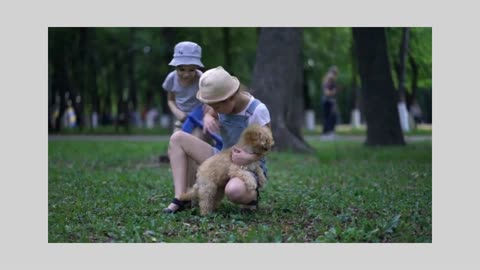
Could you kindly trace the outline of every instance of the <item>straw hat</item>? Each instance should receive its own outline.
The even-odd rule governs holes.
[[[169,65],[173,66],[186,65],[196,65],[200,67],[204,67],[201,61],[202,50],[200,46],[193,42],[188,41],[184,41],[177,44],[174,49],[174,53],[173,58]]]
[[[209,104],[224,101],[230,97],[239,89],[240,83],[236,77],[232,76],[220,66],[213,69],[208,70],[200,77],[199,84],[199,90],[196,96],[202,103]]]

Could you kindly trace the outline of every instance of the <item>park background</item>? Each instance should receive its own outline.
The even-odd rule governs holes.
[[[165,133],[162,129],[171,129],[171,114],[167,105],[166,93],[161,86],[166,76],[173,68],[168,65],[172,57],[174,44],[183,40],[190,40],[202,45],[204,70],[218,66],[222,66],[248,86],[252,86],[253,72],[257,55],[261,28],[250,27],[142,28],[53,28],[49,29],[49,124],[49,133]],[[352,27],[307,27],[295,29],[300,37],[296,41],[293,32],[288,39],[296,42],[299,46],[272,36],[261,45],[269,52],[276,46],[289,46],[297,59],[288,76],[291,82],[296,80],[300,83],[287,91],[296,93],[288,104],[297,121],[308,131],[318,131],[317,125],[323,124],[322,99],[322,80],[329,67],[335,65],[339,68],[337,103],[339,110],[337,122],[358,129],[364,128],[365,118],[357,56],[354,46]],[[412,104],[416,103],[422,112],[421,124],[432,124],[432,29],[428,27],[385,27],[385,44],[390,65],[391,75],[399,99],[412,115]],[[282,89],[268,89],[268,95],[273,95],[278,99],[289,99],[290,95],[284,94]],[[72,108],[76,114],[75,123],[67,123]],[[417,129],[411,118],[404,131]],[[274,72],[271,66],[261,72],[270,74]],[[280,61],[274,65],[291,65]]]

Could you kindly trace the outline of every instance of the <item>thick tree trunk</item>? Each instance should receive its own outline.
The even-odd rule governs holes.
[[[404,145],[405,143],[401,129],[397,105],[398,98],[395,91],[391,75],[386,46],[385,28],[353,28],[353,34],[357,56],[362,88],[362,94],[367,124],[367,134],[366,145],[374,146],[377,145]]]
[[[262,28],[260,32],[255,66],[252,81],[252,94],[266,104],[270,112],[271,118],[272,131],[274,136],[276,148],[280,150],[290,150],[298,152],[312,152],[313,150],[303,139],[301,135],[301,128],[303,121],[303,90],[302,86],[303,74],[303,61],[302,56],[303,42],[303,32],[301,28]]]

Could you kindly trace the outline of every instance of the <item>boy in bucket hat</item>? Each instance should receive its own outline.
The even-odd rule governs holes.
[[[199,90],[196,96],[202,103],[208,105],[203,119],[204,131],[215,132],[219,131],[223,141],[223,150],[236,144],[242,132],[248,125],[257,124],[270,128],[270,115],[266,106],[247,92],[247,88],[235,77],[230,75],[222,66],[206,71],[199,80]],[[174,213],[182,210],[191,202],[179,200],[180,194],[186,192],[190,185],[187,178],[187,159],[193,159],[199,164],[220,151],[190,134],[181,131],[173,134],[169,142],[169,150],[170,164],[173,176],[175,197],[170,205],[164,209],[164,213]],[[248,209],[255,209],[259,198],[259,190],[248,190],[243,181],[238,178],[232,178],[227,183],[224,192],[227,199]],[[262,156],[246,152],[239,148],[234,148],[232,152],[232,162],[241,166],[261,159],[263,172],[267,177],[265,161]]]
[[[180,130],[188,114],[194,110],[198,106],[202,104],[196,97],[198,90],[198,85],[199,79],[202,73],[199,69],[204,67],[201,61],[202,49],[197,43],[187,41],[177,43],[174,49],[173,58],[169,64],[170,66],[174,66],[175,70],[169,73],[161,86],[168,92],[168,105],[172,113],[176,118],[174,131]]]

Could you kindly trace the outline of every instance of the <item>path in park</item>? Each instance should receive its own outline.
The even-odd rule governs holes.
[[[153,141],[167,141],[170,136],[164,135],[100,135],[49,135],[48,138],[49,141]],[[365,141],[365,136],[357,135],[336,135],[334,139],[328,138],[324,138],[319,135],[306,135],[305,138],[308,142],[309,140],[332,141],[356,141],[361,142]],[[405,136],[405,140],[408,142],[417,141],[428,141],[432,139],[431,136],[419,135],[413,136]]]

